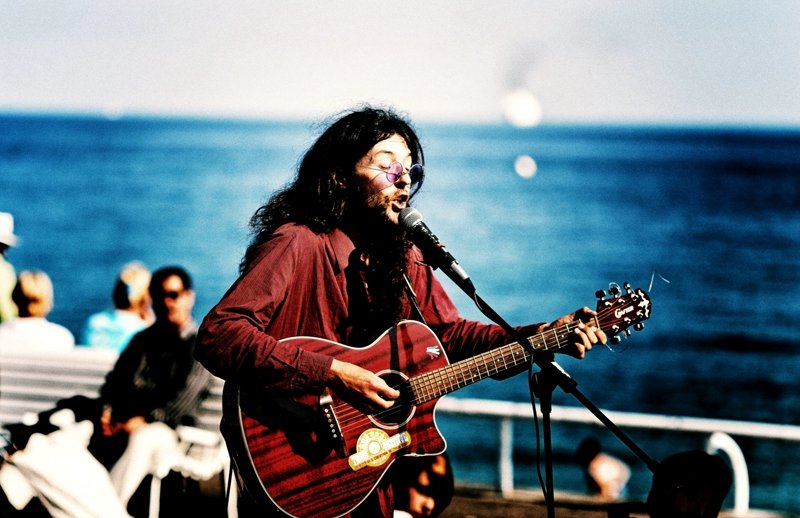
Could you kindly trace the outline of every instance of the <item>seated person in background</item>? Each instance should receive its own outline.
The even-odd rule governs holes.
[[[391,470],[393,491],[395,500],[394,518],[413,518],[436,517],[448,506],[452,498],[454,490],[454,480],[449,460],[445,454],[433,456],[424,456],[420,457],[406,456],[398,458]]]
[[[621,496],[630,477],[630,468],[622,461],[602,451],[599,441],[592,437],[587,437],[581,442],[576,451],[575,456],[584,471],[589,492],[608,500],[616,500]]]
[[[152,323],[153,319],[151,307],[151,302],[148,290],[151,275],[149,270],[142,264],[138,262],[132,262],[125,265],[120,272],[112,293],[114,307],[92,315],[87,320],[81,336],[81,345],[111,349],[119,353],[128,343],[132,336]]]
[[[0,212],[0,323],[16,318],[17,314],[17,309],[11,298],[11,294],[17,279],[16,271],[13,266],[6,258],[6,254],[9,249],[17,244],[18,238],[14,233],[14,222],[12,214],[5,212]]]
[[[167,267],[153,272],[149,289],[156,321],[151,326],[136,334],[120,355],[100,392],[101,411],[100,424],[102,434],[96,433],[89,447],[98,459],[111,469],[111,479],[125,505],[153,466],[164,456],[172,453],[177,445],[176,425],[194,425],[194,416],[210,389],[213,376],[193,358],[197,326],[192,315],[195,298],[189,274],[181,267]],[[122,446],[125,452],[119,456]]]
[[[75,344],[74,336],[68,329],[58,324],[48,321],[46,317],[51,311],[53,304],[53,285],[48,275],[42,271],[34,270],[24,270],[19,273],[16,284],[12,292],[12,299],[18,309],[18,317],[0,324],[0,348],[11,347],[25,348],[29,350],[68,350],[73,348]]]

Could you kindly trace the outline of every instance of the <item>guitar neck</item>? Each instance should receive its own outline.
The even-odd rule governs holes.
[[[532,359],[532,351],[554,352],[568,345],[568,336],[580,323],[575,322],[553,328],[527,338],[527,346],[514,342],[491,350],[473,357],[431,371],[413,378],[410,382],[415,404],[421,404],[440,397],[489,377],[507,372],[523,365],[528,365]]]

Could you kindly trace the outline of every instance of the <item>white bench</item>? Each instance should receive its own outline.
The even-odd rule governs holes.
[[[28,416],[52,409],[57,401],[77,395],[96,397],[106,375],[114,365],[118,354],[108,350],[77,347],[73,350],[53,352],[6,350],[0,351],[0,427],[20,422]],[[205,400],[197,419],[197,428],[218,432],[222,411],[222,380],[215,377],[209,397]]]
[[[0,352],[0,429],[16,423],[34,424],[40,412],[53,409],[58,401],[78,395],[94,398],[98,396],[99,390],[117,358],[117,353],[108,350],[78,347],[64,352],[13,350],[5,349]],[[156,468],[151,486],[151,516],[158,516],[158,493],[160,489],[160,480],[171,470],[182,472],[185,476],[201,480],[207,477],[208,459],[215,465],[228,465],[227,453],[219,428],[222,411],[222,399],[223,381],[215,377],[209,395],[203,403],[197,418],[196,428],[179,427],[180,448],[184,455]],[[235,516],[235,495],[229,500],[229,516]],[[227,480],[227,472],[222,474]]]

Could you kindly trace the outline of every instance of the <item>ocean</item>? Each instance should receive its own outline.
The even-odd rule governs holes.
[[[644,328],[613,348],[597,347],[582,361],[558,356],[558,360],[588,398],[602,409],[800,425],[800,343],[793,318],[800,302],[800,128],[702,127],[629,125],[544,125],[526,130],[500,125],[417,123],[426,153],[426,181],[415,203],[428,224],[473,279],[480,296],[511,324],[547,321],[583,306],[595,307],[594,291],[625,282],[650,292],[654,309]],[[7,256],[17,269],[40,268],[52,276],[56,302],[50,317],[78,335],[87,315],[109,306],[114,277],[125,262],[139,259],[151,268],[180,263],[194,275],[197,294],[196,316],[199,321],[236,278],[239,260],[248,241],[247,219],[271,192],[291,179],[299,157],[315,138],[317,128],[310,122],[127,117],[119,119],[44,115],[0,115],[0,211],[13,212],[20,243]],[[748,462],[752,507],[800,513],[800,444],[737,438]],[[443,417],[438,421],[449,444],[457,479],[470,483],[494,482],[496,443],[485,422],[456,422]],[[627,461],[634,470],[629,496],[646,496],[650,476],[643,464],[607,431],[553,423],[556,489],[582,490],[583,484],[571,458],[572,449],[586,433],[598,436],[606,449]],[[654,459],[684,450],[703,448],[704,437],[632,431],[628,434]],[[503,381],[485,381],[449,395],[530,402],[526,375]],[[534,432],[519,424],[515,454],[518,484],[535,487]],[[443,275],[442,281],[465,316],[486,320],[474,303]],[[554,404],[580,406],[572,396],[556,389]]]

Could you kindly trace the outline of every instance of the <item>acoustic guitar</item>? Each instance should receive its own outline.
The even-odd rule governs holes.
[[[337,517],[352,511],[371,493],[396,458],[402,455],[431,455],[444,452],[446,444],[435,423],[435,406],[442,396],[491,376],[522,370],[537,352],[555,352],[568,344],[570,333],[579,325],[579,321],[548,329],[526,339],[524,343],[514,342],[452,364],[435,334],[424,324],[414,321],[403,321],[387,331],[368,347],[355,348],[327,340],[310,337],[287,338],[284,342],[369,369],[402,393],[390,409],[371,414],[362,413],[329,390],[322,394],[306,394],[292,397],[265,393],[228,382],[224,386],[222,430],[238,475],[248,493],[267,508],[278,508],[286,514],[299,518]],[[599,291],[596,315],[589,321],[611,337],[642,328],[642,322],[650,317],[651,303],[648,293],[626,287],[607,297]]]

